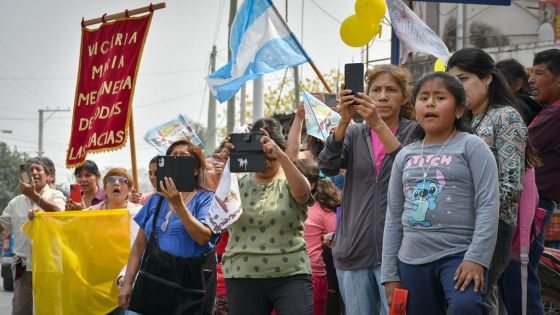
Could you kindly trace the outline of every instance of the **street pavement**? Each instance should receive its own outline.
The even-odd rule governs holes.
[[[11,313],[11,304],[13,293],[11,292],[4,291],[4,290],[0,285],[0,315],[10,315]]]

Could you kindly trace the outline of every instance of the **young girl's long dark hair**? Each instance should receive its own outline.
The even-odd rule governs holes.
[[[455,100],[456,107],[465,107],[466,95],[462,84],[456,77],[444,72],[435,72],[423,76],[416,84],[413,90],[412,97],[414,105],[419,92],[423,85],[428,82],[438,80],[444,84],[446,88],[453,96]],[[459,119],[455,119],[454,126],[457,130],[470,133],[473,133],[472,129],[463,114]],[[425,132],[419,124],[417,126],[413,134],[414,138],[421,139],[425,136]]]
[[[520,109],[510,88],[502,74],[495,65],[495,63],[491,56],[481,49],[477,48],[464,48],[453,54],[449,60],[447,66],[447,70],[457,67],[464,71],[474,74],[481,80],[489,75],[493,78],[489,84],[488,95],[488,106],[486,111],[492,108],[503,107],[508,105],[516,109],[523,119],[523,113]],[[472,119],[472,113],[468,108],[466,117],[470,122]]]
[[[317,162],[311,159],[302,159],[293,161],[298,170],[307,178],[313,188],[312,193],[314,193],[316,200],[325,211],[335,211],[337,207],[341,205],[342,196],[340,190],[327,178],[321,177]]]

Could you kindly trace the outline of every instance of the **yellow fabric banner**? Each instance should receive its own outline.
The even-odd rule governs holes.
[[[118,291],[115,280],[120,271],[127,262],[130,249],[130,213],[127,209],[111,210],[60,212],[37,212],[35,219],[23,225],[23,230],[32,239],[32,271],[33,291],[36,311],[37,315],[106,314],[118,307]]]

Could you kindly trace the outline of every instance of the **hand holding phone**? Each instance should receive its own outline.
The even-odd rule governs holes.
[[[24,163],[23,163],[19,165],[20,175],[20,179],[23,183],[30,184],[31,184],[31,178],[29,170],[29,165]]]
[[[231,133],[229,137],[234,148],[230,155],[230,171],[234,173],[237,172],[264,172],[266,168],[266,158],[261,141],[264,135],[261,133]]]
[[[350,63],[345,65],[345,73],[344,71],[345,79],[345,89],[350,89],[355,97],[359,97],[358,94],[360,92],[364,92],[364,63]],[[355,106],[359,103],[354,103]]]
[[[81,189],[80,184],[71,184],[70,187],[70,199],[76,203],[80,203],[82,202],[81,195]]]
[[[157,156],[157,168],[156,172],[157,182],[157,191],[161,193],[162,189],[161,184],[163,183],[164,187],[167,189],[164,178],[167,177],[172,178],[176,187],[179,192],[189,192],[194,190],[195,186],[195,158],[191,156]]]

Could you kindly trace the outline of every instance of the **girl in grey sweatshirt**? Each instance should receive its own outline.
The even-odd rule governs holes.
[[[499,203],[497,166],[492,153],[481,139],[468,133],[462,119],[466,94],[460,82],[446,73],[438,72],[426,76],[420,80],[413,92],[416,114],[420,127],[418,131],[419,140],[402,149],[395,158],[388,190],[388,204],[382,256],[382,280],[389,302],[396,287],[403,287],[409,290],[407,314],[446,314],[446,304],[453,314],[487,314],[489,307],[483,300],[481,293],[484,288],[484,277],[491,260],[496,240]]]

